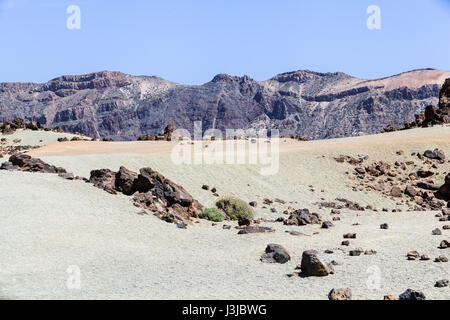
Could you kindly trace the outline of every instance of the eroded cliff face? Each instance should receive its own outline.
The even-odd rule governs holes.
[[[426,105],[437,105],[441,87],[445,79],[450,77],[450,73],[434,70],[418,70],[395,76],[376,80],[361,80],[342,73],[320,73],[308,71],[296,71],[278,75],[266,81],[258,82],[246,76],[238,77],[221,74],[214,77],[211,81],[200,86],[192,86],[173,83],[157,77],[132,76],[117,72],[104,71],[85,75],[59,77],[43,84],[25,83],[0,83],[0,121],[10,121],[18,117],[31,121],[37,121],[48,127],[61,126],[65,131],[78,132],[97,138],[110,137],[119,140],[134,140],[142,134],[155,134],[161,132],[169,123],[193,132],[194,121],[202,121],[203,130],[214,128],[220,129],[277,128],[282,136],[297,135],[312,139],[317,139],[376,133],[389,124],[399,125],[414,119],[414,115],[424,111]],[[440,106],[449,107],[448,80],[442,94]]]

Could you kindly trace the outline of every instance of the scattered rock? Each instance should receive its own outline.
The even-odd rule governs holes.
[[[248,226],[252,224],[253,224],[252,218],[251,220],[250,218],[243,216],[239,216],[238,221],[238,225],[241,226]]]
[[[445,160],[445,155],[443,151],[436,149],[432,150],[434,151],[428,150],[426,150],[423,155],[424,157],[435,160]]]
[[[256,226],[250,225],[243,229],[238,232],[238,234],[244,234],[261,233],[266,233],[275,232],[275,229],[268,227]]]
[[[430,255],[428,254],[422,254],[420,258],[420,260],[425,261],[427,261],[431,259]]]
[[[402,192],[400,188],[396,186],[394,186],[391,190],[390,194],[392,195],[390,196],[397,197],[401,197],[403,193]]]
[[[326,229],[330,228],[334,226],[332,222],[328,221],[324,221],[322,224],[321,228]]]
[[[426,300],[426,299],[425,295],[421,292],[419,291],[415,291],[411,289],[407,289],[404,293],[400,294],[399,299],[400,300]]]
[[[333,289],[329,292],[328,296],[329,300],[351,300],[352,298],[352,290],[348,288],[344,289]]]
[[[406,254],[408,255],[406,255],[408,260],[415,260],[419,258],[420,256],[420,254],[416,251],[411,251]]]
[[[320,217],[317,213],[310,213],[308,209],[303,209],[301,210],[297,210],[292,213],[288,219],[284,221],[285,226],[286,225],[298,225],[298,226],[310,224],[320,224],[322,221]]]
[[[357,249],[349,251],[349,255],[352,256],[360,256],[363,251],[361,248],[357,248]]]
[[[437,229],[432,230],[432,235],[442,235],[442,233],[440,229],[439,228],[435,228]]]
[[[449,241],[445,240],[444,240],[442,241],[441,242],[439,248],[441,249],[445,249],[450,247],[450,245]]]
[[[437,262],[448,262],[448,258],[444,256],[438,256],[440,257],[436,257],[434,261]]]
[[[447,287],[449,284],[449,280],[445,279],[441,280],[440,280],[435,283],[435,287],[441,288],[443,287]]]

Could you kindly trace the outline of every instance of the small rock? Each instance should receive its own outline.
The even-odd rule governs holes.
[[[333,289],[329,292],[328,296],[329,300],[351,300],[352,298],[352,290],[348,288],[344,289]]]
[[[427,261],[431,259],[430,255],[428,254],[422,254],[420,258],[420,260],[425,261]]]
[[[436,257],[434,261],[437,262],[448,262],[448,258],[444,256],[438,256],[440,257]]]
[[[186,229],[187,228],[187,224],[184,222],[180,222],[182,223],[178,223],[177,226],[178,228],[182,229]]]
[[[425,295],[421,292],[419,291],[415,291],[411,289],[407,289],[404,293],[400,294],[399,299],[400,300],[426,300],[426,299]]]
[[[442,235],[442,233],[440,229],[439,228],[435,228],[437,229],[432,230],[432,235]]]
[[[361,248],[357,248],[357,249],[353,250],[352,249],[349,253],[350,256],[360,256],[363,251]]]
[[[261,233],[266,233],[275,232],[275,229],[268,227],[256,226],[250,225],[239,231],[238,234],[242,234]]]
[[[415,260],[419,258],[420,254],[416,251],[411,251],[407,253],[407,259],[410,260]]]
[[[389,227],[387,223],[384,223],[380,225],[380,229],[388,229]]]
[[[356,237],[356,233],[346,233],[348,234],[344,234],[343,237],[346,239],[355,239]]]
[[[396,197],[401,197],[402,195],[402,191],[399,187],[395,186],[391,189],[390,195],[391,193],[391,196]]]
[[[326,229],[330,228],[334,226],[332,222],[328,221],[324,221],[322,224],[321,228]]]
[[[450,247],[450,245],[449,241],[445,240],[444,240],[442,241],[441,242],[439,248],[441,249],[445,249]]]
[[[441,280],[440,280],[435,283],[435,287],[441,288],[443,287],[447,287],[449,284],[449,280],[445,279]]]

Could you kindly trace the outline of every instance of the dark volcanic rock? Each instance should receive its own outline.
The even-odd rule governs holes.
[[[268,244],[265,250],[265,255],[264,253],[261,257],[261,261],[263,262],[270,263],[278,263],[282,264],[286,263],[290,260],[290,256],[286,249],[282,246],[277,244]]]
[[[435,283],[435,287],[441,288],[443,287],[447,287],[449,284],[449,280],[445,279],[441,280],[440,280]]]
[[[275,232],[275,229],[268,227],[258,226],[250,225],[243,229],[238,232],[238,234],[244,234],[261,233],[266,233]]]
[[[115,189],[120,192],[124,193],[126,195],[131,195],[136,191],[135,188],[135,181],[138,177],[137,173],[131,171],[122,166],[121,166],[115,177]]]
[[[423,105],[437,105],[441,83],[427,82],[428,77],[422,77],[420,73],[441,74],[435,70],[419,70],[388,78],[395,88],[389,89],[376,81],[360,81],[342,73],[323,73],[301,70],[278,75],[265,82],[258,82],[246,76],[236,77],[222,74],[214,77],[212,81],[198,86],[179,85],[156,77],[140,76],[136,77],[117,72],[104,71],[83,75],[59,77],[43,84],[25,83],[0,83],[0,122],[10,121],[18,117],[34,122],[33,129],[40,123],[49,127],[61,127],[68,132],[80,132],[96,138],[110,137],[116,140],[135,140],[142,135],[141,140],[147,140],[161,132],[170,124],[186,129],[192,134],[195,121],[202,120],[204,130],[214,127],[220,130],[228,128],[257,128],[261,126],[278,128],[283,136],[299,136],[309,139],[327,138],[376,133],[390,124],[394,128],[415,120],[415,114],[424,112]],[[441,93],[440,108],[435,110],[430,123],[443,118],[448,104],[448,88]],[[404,78],[410,78],[421,84],[415,88],[409,88],[404,85]],[[168,138],[172,133],[169,126],[164,138]],[[319,102],[322,109],[316,109]]]
[[[320,224],[322,221],[320,217],[317,213],[310,213],[308,209],[303,209],[301,210],[297,210],[292,213],[288,219],[284,221],[285,226],[286,225],[296,225],[301,226],[299,225],[316,224]]]
[[[16,154],[9,157],[9,161],[12,165],[17,167],[21,171],[35,172],[50,173],[66,173],[65,169],[51,165],[37,158],[33,158],[26,154]],[[11,167],[10,164],[6,166]]]
[[[108,192],[114,194],[116,193],[115,189],[115,185],[116,173],[108,169],[100,169],[98,170],[93,170],[90,172],[90,176],[89,181],[91,183],[96,187],[103,189]]]
[[[446,178],[445,176],[445,181],[444,185],[442,185],[439,189],[439,194],[447,200],[450,200],[450,174],[447,174]]]
[[[419,291],[415,291],[411,289],[407,289],[404,293],[400,294],[399,299],[400,300],[426,300],[426,299],[425,295],[421,292]]]

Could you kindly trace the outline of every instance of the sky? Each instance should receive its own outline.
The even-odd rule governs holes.
[[[344,72],[363,79],[379,78],[418,68],[433,68],[450,71],[450,0],[342,0],[317,0],[313,1],[293,0],[166,0],[162,1],[146,0],[109,1],[103,0],[0,0],[0,82],[44,82],[64,74],[81,74],[104,70],[119,71],[134,75],[155,75],[171,81],[187,84],[202,84],[211,80],[216,74],[223,73],[240,76],[245,74],[256,80],[266,80],[280,73],[303,69],[321,72]],[[380,9],[379,29],[368,29],[367,20],[373,15],[366,10],[373,4]],[[67,20],[74,26],[73,12],[66,13],[71,4],[80,8],[80,29],[67,28]]]

